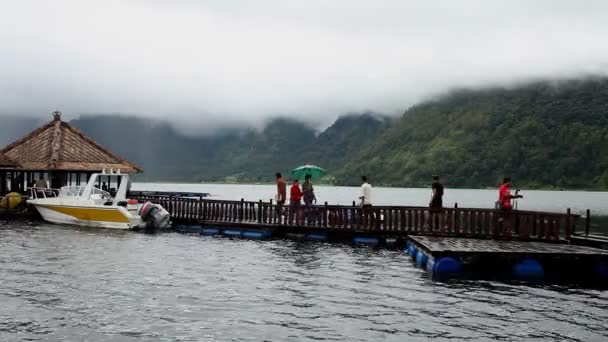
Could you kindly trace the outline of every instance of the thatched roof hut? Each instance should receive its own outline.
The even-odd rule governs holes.
[[[19,164],[6,156],[2,153],[0,151],[0,169],[14,169],[19,167]]]
[[[137,173],[143,171],[140,167],[112,153],[66,122],[61,120],[61,112],[53,112],[53,120],[33,131],[20,139],[0,150],[0,193],[6,192],[10,187],[10,191],[24,192],[26,188],[37,179],[45,179],[50,180],[51,187],[57,188],[67,184],[80,183],[87,180],[90,174],[107,169],[119,170],[123,173]]]
[[[53,120],[4,148],[0,152],[20,165],[22,170],[38,171],[98,172],[104,169],[119,169],[125,173],[142,172],[140,167],[114,154],[101,146],[65,121],[61,121],[61,113],[55,111]]]

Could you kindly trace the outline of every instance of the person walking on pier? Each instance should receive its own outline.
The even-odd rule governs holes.
[[[316,204],[317,200],[315,195],[314,192],[314,188],[311,180],[312,176],[308,173],[305,177],[305,181],[302,187],[303,197],[305,205],[309,207],[310,206],[314,203]]]
[[[302,192],[300,188],[299,181],[295,178],[290,189],[290,202],[291,212],[290,225],[295,216],[296,222],[297,225],[299,221]]]
[[[372,203],[371,201],[372,197],[371,195],[372,187],[368,182],[367,176],[362,176],[361,178],[363,182],[361,186],[361,196],[359,197],[361,201],[361,206],[362,208],[360,216],[358,218],[359,224],[363,224],[363,222],[371,222],[371,218],[376,219],[376,218],[370,210]]]
[[[312,178],[311,174],[307,174],[305,177],[305,181],[302,187],[303,196],[305,207],[305,218],[310,222],[311,219],[313,219],[313,207],[312,209],[313,201],[315,205],[317,201],[314,191],[314,188],[311,180]]]
[[[503,234],[511,235],[512,225],[511,213],[513,209],[512,200],[518,198],[524,198],[520,195],[513,195],[510,191],[511,181],[510,177],[504,177],[503,182],[499,189],[499,197],[497,205],[502,213],[500,221],[502,222]]]
[[[283,205],[285,204],[286,200],[286,183],[282,176],[282,175],[279,171],[275,174],[277,186],[277,193],[276,197],[277,209],[277,215],[279,215],[279,221],[282,214],[283,216]]]
[[[368,182],[367,176],[362,176],[361,178],[363,182],[362,186],[361,187],[361,198],[360,196],[362,208],[363,207],[371,207],[372,203],[371,200],[371,196],[372,186]]]
[[[510,177],[505,177],[502,184],[499,189],[499,205],[500,209],[507,212],[513,210],[512,203],[512,199],[523,198],[523,195],[515,195],[511,194],[510,189],[511,181]]]
[[[443,223],[442,211],[443,205],[442,198],[444,194],[444,187],[440,181],[439,176],[435,175],[431,178],[433,179],[432,187],[432,193],[431,200],[429,204],[430,209],[429,211],[430,221],[431,231],[436,227],[442,227]]]

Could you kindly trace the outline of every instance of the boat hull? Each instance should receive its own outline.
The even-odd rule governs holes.
[[[99,207],[62,205],[31,203],[37,210],[45,221],[61,224],[65,224],[92,227],[96,227],[114,229],[131,229],[139,226],[133,219],[126,209],[119,207]]]

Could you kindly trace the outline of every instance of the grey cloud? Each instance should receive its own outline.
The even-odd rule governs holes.
[[[41,1],[1,1],[0,24],[0,114],[27,113],[44,115],[57,108],[68,114],[121,112],[175,120],[178,126],[194,131],[225,126],[259,125],[271,116],[292,116],[323,126],[341,113],[369,111],[397,114],[416,102],[455,87],[478,87],[513,83],[529,79],[557,78],[607,73],[608,47],[604,42],[608,32],[608,1],[440,1],[436,2],[339,0],[335,1],[186,1],[114,1]]]

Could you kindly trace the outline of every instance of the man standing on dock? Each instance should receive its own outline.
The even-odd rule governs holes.
[[[281,173],[279,171],[275,174],[277,186],[277,193],[276,197],[277,209],[277,215],[279,215],[279,219],[280,221],[280,216],[283,215],[283,210],[282,208],[286,201],[286,182],[283,178]]]
[[[363,207],[371,207],[372,203],[371,200],[371,196],[372,186],[368,182],[367,176],[362,176],[361,180],[362,179],[363,183],[361,187],[361,198],[360,196],[362,208]]]
[[[432,195],[430,203],[430,211],[431,223],[430,221],[431,231],[435,227],[442,227],[443,223],[442,210],[443,204],[442,199],[444,192],[444,187],[440,181],[439,176],[435,175],[433,176],[432,191]]]

